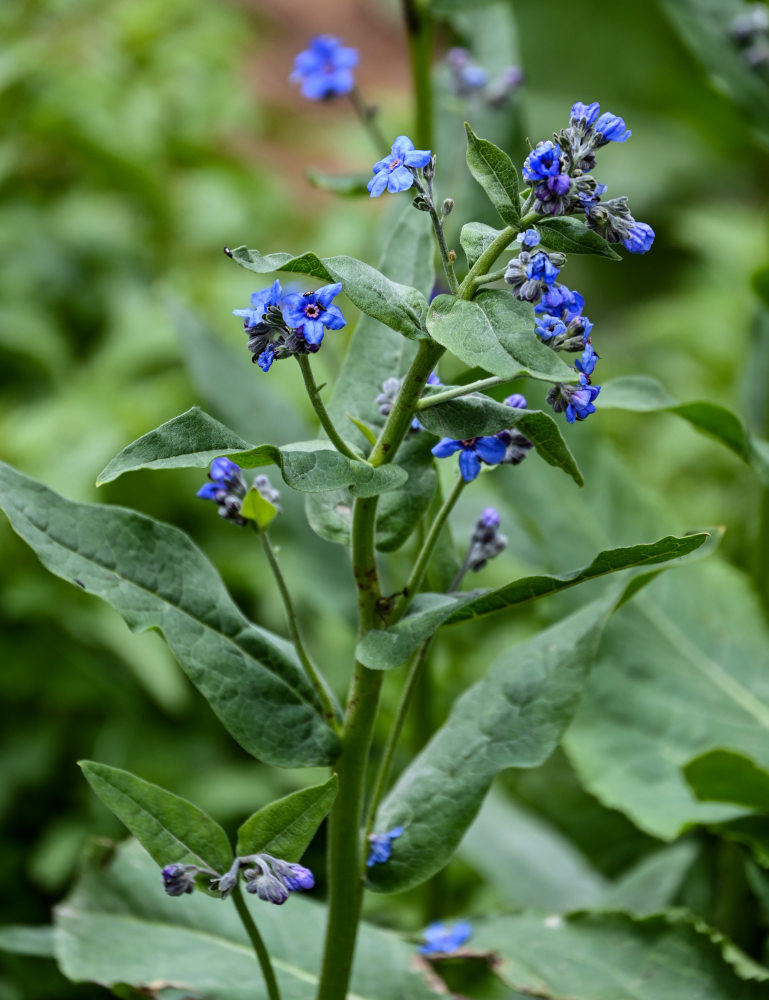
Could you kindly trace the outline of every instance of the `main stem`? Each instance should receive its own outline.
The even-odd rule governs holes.
[[[267,990],[269,1000],[281,1000],[281,995],[267,949],[242,895],[240,885],[236,885],[232,891],[232,896],[236,909],[251,942],[259,962]]]

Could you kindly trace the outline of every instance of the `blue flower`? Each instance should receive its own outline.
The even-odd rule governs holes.
[[[268,345],[258,356],[256,360],[259,367],[266,373],[268,372],[275,358],[275,347],[271,344]]]
[[[462,477],[467,483],[473,480],[480,474],[481,462],[491,465],[498,464],[503,461],[506,449],[504,443],[495,436],[479,436],[464,440],[444,438],[432,448],[432,454],[439,458],[448,457],[459,451],[459,466]]]
[[[167,894],[174,897],[193,893],[195,886],[195,874],[198,870],[195,866],[178,864],[170,864],[162,868],[161,873],[164,889]]]
[[[303,96],[312,100],[321,100],[347,94],[354,89],[354,78],[352,70],[358,63],[358,53],[356,49],[343,46],[339,39],[328,35],[321,35],[312,39],[308,48],[297,55],[294,62],[294,69],[290,77],[291,82],[300,83]]]
[[[566,326],[563,321],[557,317],[550,314],[543,314],[536,324],[535,330],[539,337],[544,341],[548,341],[556,337],[564,336],[566,333]]]
[[[602,137],[596,144],[598,146],[604,145],[611,141],[618,142],[625,142],[632,134],[631,130],[626,130],[624,119],[610,113],[604,113],[594,121],[594,131]]]
[[[218,505],[220,516],[231,521],[240,526],[244,526],[248,523],[240,514],[242,501],[246,494],[247,488],[240,467],[229,459],[225,457],[219,457],[211,463],[209,474],[210,482],[206,483],[197,493],[197,497],[207,500],[213,500]]]
[[[557,279],[560,270],[553,262],[547,253],[540,251],[532,257],[526,268],[526,277],[530,280],[540,281],[545,285],[552,285]]]
[[[586,126],[593,125],[597,118],[601,107],[597,101],[587,105],[582,102],[577,102],[572,106],[571,113],[571,120],[570,124],[575,127],[582,123]]]
[[[236,490],[242,487],[242,475],[241,468],[235,463],[226,457],[218,457],[211,462],[209,473],[209,477],[214,483],[218,484],[227,489]]]
[[[442,922],[437,922],[429,925],[423,933],[425,943],[418,948],[419,952],[426,955],[435,953],[446,954],[454,952],[469,939],[472,933],[472,928],[470,924],[464,921],[458,921],[452,925],[448,925]]]
[[[570,290],[564,284],[556,283],[543,290],[542,299],[535,307],[535,313],[540,314],[548,313],[558,315],[565,323],[579,315],[584,307],[584,299],[579,292]]]
[[[260,324],[269,306],[280,307],[282,298],[282,289],[280,283],[277,279],[273,285],[268,288],[251,294],[251,308],[233,310],[233,315],[244,318],[244,329],[251,329]]]
[[[646,253],[651,247],[655,238],[655,234],[653,229],[648,224],[636,222],[631,229],[627,237],[622,240],[623,245],[630,253],[641,254]]]
[[[383,833],[373,833],[369,835],[370,851],[366,863],[367,867],[371,867],[376,864],[384,863],[388,861],[392,852],[392,841],[401,836],[404,831],[404,826],[397,826],[387,832]]]
[[[416,150],[412,141],[405,135],[396,138],[391,148],[391,154],[373,165],[373,176],[366,185],[371,197],[379,197],[386,189],[391,193],[398,193],[411,188],[414,182],[414,170],[425,167],[431,160],[431,152],[427,150]]]
[[[560,161],[561,149],[549,139],[539,143],[529,154],[524,163],[522,172],[524,178],[528,181],[538,181],[545,180],[549,177],[558,175],[561,171],[561,165]]]
[[[593,372],[599,357],[595,352],[591,343],[587,343],[581,357],[575,363],[575,368],[582,374],[589,377]]]
[[[593,404],[600,392],[600,386],[594,386],[590,385],[586,376],[581,373],[580,378],[580,387],[572,391],[570,401],[566,407],[566,417],[568,422],[572,423],[576,420],[581,421],[591,414],[595,412],[596,408]]]
[[[521,393],[515,393],[505,398],[504,404],[514,408],[527,409],[527,400]]]
[[[309,345],[318,346],[323,339],[324,328],[335,330],[346,326],[346,321],[338,307],[331,304],[332,300],[342,289],[341,282],[324,286],[314,292],[308,292],[303,295],[296,293],[289,293],[283,297],[282,315],[287,327],[294,329]]]
[[[298,864],[291,864],[292,875],[285,875],[285,881],[290,891],[295,892],[312,889],[315,883],[313,874],[310,870],[303,866]]]
[[[516,237],[516,242],[520,243],[523,246],[530,248],[539,244],[541,240],[539,232],[535,228],[530,228],[522,232],[518,233]]]

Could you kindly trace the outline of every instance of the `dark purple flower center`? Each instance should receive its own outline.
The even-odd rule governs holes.
[[[315,303],[308,303],[305,307],[304,312],[308,319],[317,319],[319,316],[321,311],[319,306]]]
[[[477,440],[477,436],[469,439],[461,440],[461,445],[465,448],[472,448]]]

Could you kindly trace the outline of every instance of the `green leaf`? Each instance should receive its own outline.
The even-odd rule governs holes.
[[[334,774],[326,783],[299,790],[271,803],[255,813],[239,827],[236,853],[240,856],[265,852],[289,862],[298,862],[301,858],[321,823],[330,810],[337,793],[338,778]]]
[[[535,334],[533,309],[530,304],[520,302],[506,292],[490,290],[480,294],[471,302],[448,295],[439,295],[432,301],[427,319],[427,327],[432,337],[470,367],[480,367],[494,375],[510,379],[524,374],[548,382],[575,382],[577,376],[574,370],[567,367],[555,352],[546,347]]]
[[[507,767],[537,767],[554,751],[577,706],[605,622],[617,599],[614,591],[511,650],[493,663],[484,677],[455,701],[448,719],[414,761],[407,767],[379,810],[375,828],[381,832],[402,824],[404,832],[393,844],[391,859],[368,869],[368,884],[377,892],[399,892],[427,880],[447,863],[480,807],[496,773]]]
[[[246,519],[254,521],[260,530],[265,530],[279,513],[278,508],[263,496],[256,487],[252,486],[248,491],[243,501],[240,513]]]
[[[683,769],[686,780],[699,800],[734,803],[769,814],[769,771],[757,765],[753,760],[742,754],[725,749],[716,749],[701,755],[688,762]]]
[[[354,496],[371,496],[395,488],[405,482],[407,473],[394,464],[375,469],[364,461],[353,461],[338,453],[329,442],[315,441],[292,444],[280,448],[270,445],[253,446],[197,407],[193,407],[131,443],[113,458],[96,480],[99,485],[114,480],[126,472],[145,468],[156,469],[207,467],[215,457],[225,454],[244,469],[274,464],[278,466],[287,485],[300,492],[321,492],[347,486]]]
[[[249,622],[230,598],[216,570],[183,532],[126,509],[70,502],[34,480],[0,462],[0,504],[14,528],[52,573],[109,602],[122,616],[133,631],[159,628],[185,671],[234,738],[253,756],[278,766],[310,766],[331,763],[338,749],[338,739],[322,718],[323,709],[312,686],[301,669],[292,647],[284,640]]]
[[[42,958],[55,958],[53,933],[53,926],[37,926],[5,925],[0,928],[0,951],[12,954],[32,956]]]
[[[134,841],[120,846],[111,865],[96,857],[85,869],[74,891],[55,911],[56,951],[63,974],[75,982],[96,982],[109,989],[118,982],[152,994],[159,984],[172,984],[203,1000],[252,1000],[265,994],[252,948],[234,907],[199,892],[177,900],[164,894],[156,866]],[[269,952],[283,997],[293,1000],[315,1000],[327,914],[326,908],[307,896],[294,894],[283,907],[271,906],[251,896],[245,897]],[[364,923],[361,927],[349,996],[355,1000],[434,1000],[434,996],[411,965],[413,947],[395,935]]]
[[[604,894],[600,902],[600,909],[619,910],[639,916],[653,915],[672,906],[688,872],[699,854],[699,844],[693,840],[679,842],[663,848],[644,858],[621,876]]]
[[[371,176],[362,173],[340,174],[330,174],[308,167],[305,171],[305,176],[312,187],[345,197],[358,196],[368,196],[367,183]]]
[[[684,912],[637,918],[622,914],[580,913],[563,917],[548,918],[539,913],[525,913],[477,922],[471,947],[499,956],[495,972],[510,990],[554,1000],[585,998],[607,1000],[732,1000],[759,1000],[767,995],[766,985],[741,979],[739,973],[765,981],[769,972],[748,958],[720,935],[714,941],[713,932]]]
[[[554,217],[548,219],[538,220],[535,225],[541,236],[541,246],[549,250],[570,254],[591,254],[605,257],[615,261],[622,258],[602,236],[587,227],[582,220],[571,217]]]
[[[361,311],[411,339],[424,338],[423,320],[427,310],[427,301],[423,294],[413,287],[393,282],[376,269],[354,258],[343,256],[320,259],[311,251],[296,258],[282,252],[264,256],[243,246],[231,251],[232,258],[243,267],[258,273],[271,273],[277,271],[300,273],[329,282],[341,282],[345,294]]]
[[[408,478],[404,485],[382,496],[378,505],[375,536],[375,543],[378,550],[388,552],[397,550],[407,541],[426,512],[435,493],[437,478],[431,448],[435,440],[426,433],[412,433],[401,446],[397,453],[398,467],[406,471]]]
[[[361,420],[351,414],[347,413],[346,416],[361,433],[369,444],[373,447],[376,445],[377,437],[376,433],[366,424]]]
[[[116,815],[161,867],[171,863],[194,864],[220,874],[228,870],[233,860],[233,853],[226,834],[220,826],[196,805],[124,770],[89,761],[80,761],[79,765],[92,788],[105,805]]]
[[[755,760],[759,766],[769,768],[769,697],[765,681],[769,650],[769,636],[761,608],[750,583],[739,572],[715,559],[682,569],[673,577],[665,576],[616,616],[604,634],[601,652],[583,701],[564,743],[568,754],[585,787],[606,805],[624,811],[638,827],[663,840],[673,840],[690,825],[725,821],[744,813],[744,807],[698,800],[684,779],[683,768],[696,756],[726,746]]]
[[[396,624],[385,629],[371,631],[359,642],[356,654],[362,663],[372,669],[391,669],[406,661],[412,653],[443,624],[454,624],[514,607],[558,592],[604,575],[636,567],[660,565],[697,551],[710,536],[704,533],[681,537],[667,536],[655,542],[603,551],[585,568],[558,576],[536,576],[522,578],[495,590],[452,597],[438,594],[419,594],[412,603],[410,614]]]
[[[502,231],[480,222],[471,222],[464,225],[460,232],[460,244],[466,256],[468,267],[472,267],[484,251],[501,235]],[[510,238],[512,243],[514,238]]]
[[[467,162],[470,172],[486,193],[502,219],[508,226],[517,227],[520,222],[520,209],[517,170],[509,156],[502,150],[492,143],[476,136],[467,121],[465,127],[467,135]]]
[[[569,840],[552,825],[492,788],[475,820],[462,841],[459,851],[460,857],[482,875],[505,907],[535,908],[549,912],[562,912],[595,905],[602,899],[608,884]]]
[[[731,411],[722,406],[704,401],[678,403],[657,380],[647,376],[625,376],[610,381],[602,387],[601,408],[615,408],[638,412],[668,412],[678,415],[687,421],[699,432],[714,439],[729,449],[743,461],[751,465],[763,483],[769,486],[769,443],[750,434],[738,417]]]
[[[485,396],[474,394],[429,407],[419,412],[419,419],[425,428],[434,434],[461,440],[474,436],[495,434],[504,429],[515,427],[530,440],[542,458],[549,464],[563,469],[580,486],[584,486],[584,480],[573,456],[562,436],[559,427],[550,415],[540,411],[530,411],[511,407]]]

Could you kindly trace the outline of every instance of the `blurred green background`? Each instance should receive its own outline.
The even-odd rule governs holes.
[[[276,365],[267,379],[250,361],[240,323],[230,315],[258,285],[222,254],[223,245],[377,257],[376,225],[394,208],[387,200],[341,199],[308,185],[304,168],[368,173],[375,151],[345,102],[311,105],[287,81],[294,55],[316,33],[327,31],[360,48],[359,78],[367,99],[378,104],[387,136],[411,131],[408,69],[396,4],[346,0],[324,4],[150,0],[11,0],[0,5],[0,121],[0,457],[72,498],[133,506],[188,530],[220,569],[242,608],[258,622],[284,633],[283,612],[257,548],[246,550],[238,533],[193,497],[202,476],[183,472],[133,474],[96,492],[98,471],[124,444],[196,403],[255,442],[281,443],[315,433],[294,365]],[[634,134],[630,143],[603,151],[597,175],[658,233],[653,252],[620,265],[592,257],[570,260],[564,280],[584,293],[601,362],[600,381],[635,372],[654,375],[680,400],[705,399],[734,408],[754,430],[764,431],[764,385],[756,381],[764,328],[750,276],[765,263],[766,152],[733,102],[714,89],[658,4],[635,0],[609,5],[599,0],[516,0],[517,36],[486,31],[459,16],[439,30],[439,50],[461,41],[523,67],[527,83],[512,106],[483,116],[475,131],[510,139],[513,158],[566,124],[573,100],[593,101],[624,117]],[[128,769],[198,802],[231,829],[259,804],[317,777],[261,768],[226,735],[155,635],[132,636],[112,610],[50,576],[3,523],[0,527],[0,657],[2,882],[6,887],[5,922],[43,924],[71,881],[83,843],[89,835],[121,836],[121,829],[82,782],[75,761],[88,757]],[[565,432],[580,456],[615,445],[625,456],[638,489],[664,496],[668,517],[656,535],[722,523],[728,528],[722,551],[737,566],[752,573],[762,493],[750,469],[673,417],[600,412],[595,417]],[[352,643],[346,552],[314,536],[304,524],[301,501],[284,491],[285,513],[273,531],[311,644],[341,693]],[[581,791],[563,756],[544,773],[525,774],[515,792],[535,814],[566,828],[562,807],[596,821],[566,831],[597,871],[613,878],[654,841]],[[437,721],[462,682],[473,678],[480,640],[493,651],[543,620],[537,609],[494,628],[459,630],[437,650]],[[521,569],[568,570],[592,550],[578,540],[538,548],[535,511],[522,511],[517,522],[503,524],[512,546],[477,583],[499,584]],[[467,909],[496,901],[493,888],[478,887],[479,859],[457,862],[426,904],[410,898],[398,921],[414,929],[451,894]],[[0,980],[0,999],[92,994],[62,981],[54,969],[10,956]],[[467,218],[461,191],[444,185],[464,117],[474,110],[439,94],[439,192],[457,198],[457,219]],[[349,329],[329,337],[316,361],[331,382],[343,357]],[[484,502],[502,502],[483,486],[457,510],[459,538]],[[552,503],[568,510],[573,493],[551,469]],[[391,919],[399,903],[385,897],[372,904],[380,919]],[[580,502],[590,504],[603,490],[599,471]]]

